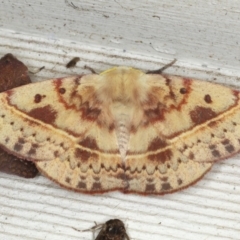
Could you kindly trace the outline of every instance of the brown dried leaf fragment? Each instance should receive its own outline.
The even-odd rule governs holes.
[[[9,89],[30,83],[31,83],[30,77],[28,75],[28,69],[24,64],[11,54],[9,53],[0,59],[0,92],[3,92]],[[29,161],[18,158],[13,155],[8,153],[2,149],[0,149],[0,171],[10,174],[12,174],[27,178],[32,178],[37,175],[38,171],[34,163]]]
[[[31,83],[31,79],[28,75],[28,69],[24,64],[11,54],[10,53],[3,56],[0,60],[0,92],[3,92],[10,89],[23,85],[30,83]]]

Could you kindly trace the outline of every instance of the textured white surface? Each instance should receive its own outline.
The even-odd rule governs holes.
[[[240,38],[240,22],[239,18],[240,6],[238,1],[217,0],[213,1],[167,1],[118,1],[56,1],[22,1],[4,1],[0,2],[0,56],[10,52],[22,60],[32,71],[44,65],[46,69],[33,76],[34,81],[89,72],[82,68],[85,64],[100,72],[114,65],[123,65],[132,66],[147,70],[156,69],[175,58],[179,59],[175,66],[167,70],[168,73],[194,77],[240,87],[239,71],[240,52],[238,42]],[[124,221],[131,239],[141,240],[178,239],[240,239],[240,155],[229,160],[217,163],[202,181],[187,189],[174,194],[162,196],[148,196],[144,197],[132,194],[126,195],[116,192],[93,196],[71,192],[61,188],[42,176],[28,180],[0,173],[0,239],[40,239],[55,240],[92,239],[92,232],[77,232],[72,227],[84,229],[94,226],[94,221],[101,223],[111,218],[119,218]],[[72,57],[81,57],[76,68],[66,70],[65,65]]]

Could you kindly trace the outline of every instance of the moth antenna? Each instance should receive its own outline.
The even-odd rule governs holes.
[[[167,64],[163,67],[157,70],[148,71],[147,74],[162,74],[162,72],[173,65],[174,65],[177,60],[178,59],[174,59],[174,60]]]
[[[72,227],[73,229],[79,232],[83,232],[92,231],[93,232],[103,227],[104,224],[98,224],[94,221],[95,224],[96,225],[90,228],[81,230],[74,227]]]
[[[96,74],[98,73],[92,68],[86,65],[85,64],[84,69],[90,70],[88,71],[91,71],[91,73]]]

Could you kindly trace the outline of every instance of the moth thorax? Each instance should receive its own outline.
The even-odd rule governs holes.
[[[113,68],[113,69],[106,72],[100,77],[102,77],[101,81],[102,87],[100,88],[103,95],[102,98],[108,99],[109,101],[113,102],[118,101],[124,103],[132,102],[133,103],[138,103],[140,102],[140,98],[142,98],[143,93],[146,93],[145,85],[144,84],[142,80],[141,82],[141,77],[143,73],[141,71],[130,68],[122,67],[118,68]]]

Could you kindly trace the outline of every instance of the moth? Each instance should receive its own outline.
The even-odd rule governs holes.
[[[32,81],[28,75],[28,69],[24,64],[11,54],[7,54],[0,59],[0,92],[2,92],[12,88],[30,83]],[[35,164],[29,161],[22,160],[0,149],[0,171],[7,173],[16,175],[27,178],[32,178],[36,176],[38,172],[37,167],[36,169]]]
[[[110,221],[109,219],[106,223],[97,225],[90,229],[90,230],[94,231],[100,228],[102,228],[101,229],[95,240],[130,240],[129,236],[127,235],[126,230],[124,224],[121,220],[117,219],[111,219]],[[80,230],[75,229],[78,231]],[[86,231],[85,229],[84,231]]]
[[[133,192],[140,194],[163,194],[175,192],[194,184],[210,170],[214,162],[231,157],[240,151],[240,92],[220,85],[184,77],[174,76],[153,72],[146,73],[130,67],[116,67],[99,74],[92,74],[61,78],[35,83],[9,90],[0,94],[0,144],[4,149],[18,157],[34,162],[41,173],[65,188],[84,193],[100,193],[117,190],[127,193]]]
[[[80,61],[80,58],[79,57],[75,57],[69,61],[66,65],[66,68],[71,68],[75,67],[78,61]]]

